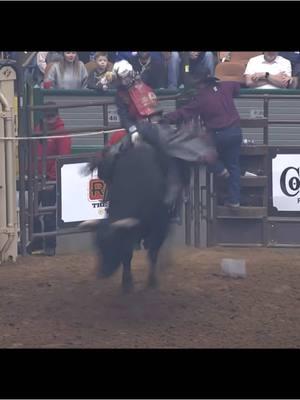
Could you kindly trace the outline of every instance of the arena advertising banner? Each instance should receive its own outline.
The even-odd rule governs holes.
[[[82,171],[88,166],[88,162],[84,162],[83,160],[68,160],[62,161],[58,164],[58,226],[73,225],[75,225],[83,221],[98,219],[103,219],[107,217],[106,208],[108,207],[108,203],[104,201],[105,187],[105,183],[97,177],[97,170],[85,176]]]
[[[280,212],[300,212],[300,154],[277,154],[272,160],[272,197],[273,207]]]

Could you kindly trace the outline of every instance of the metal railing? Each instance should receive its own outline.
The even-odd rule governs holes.
[[[33,228],[34,226],[34,218],[40,215],[44,215],[50,212],[56,212],[58,206],[39,207],[38,200],[38,194],[40,190],[43,190],[57,182],[47,181],[46,172],[46,165],[48,160],[60,158],[57,156],[47,156],[46,151],[46,140],[42,137],[56,135],[63,132],[55,131],[49,131],[44,127],[41,138],[43,144],[41,158],[37,154],[37,140],[30,140],[19,147],[19,169],[20,173],[19,177],[20,205],[20,251],[22,255],[26,255],[26,246],[27,242],[31,242],[34,238],[74,233],[80,232],[75,229],[58,230],[51,232],[35,233]],[[89,102],[82,102],[82,103],[59,105],[53,107],[52,105],[42,106],[27,106],[26,113],[26,136],[29,138],[35,136],[33,124],[33,117],[32,113],[36,111],[46,111],[52,109],[61,109],[79,107],[88,107],[92,104]],[[67,130],[69,136],[73,134],[80,134],[84,132],[88,133],[97,131],[99,135],[103,134],[105,144],[109,136],[105,131],[109,131],[108,120],[108,102],[95,102],[103,107],[104,122],[104,126],[100,127],[88,127],[72,129]],[[40,176],[38,169],[38,162],[41,161],[42,167],[42,172]],[[28,193],[28,206],[26,207],[25,191]],[[92,153],[88,154],[92,157]]]
[[[79,233],[78,229],[61,229],[51,232],[35,233],[33,229],[34,223],[34,218],[39,215],[44,215],[47,213],[56,211],[56,205],[47,207],[39,207],[38,202],[38,192],[55,183],[47,180],[46,173],[46,166],[47,160],[58,158],[58,156],[46,156],[46,141],[43,140],[44,144],[41,158],[42,164],[42,175],[39,174],[38,169],[37,144],[35,140],[33,143],[29,140],[19,145],[19,168],[20,174],[19,179],[20,201],[20,232],[21,254],[26,255],[26,244],[34,238],[75,233]],[[102,131],[104,138],[104,143],[106,143],[108,138],[109,123],[108,118],[108,106],[116,103],[112,100],[106,100],[89,101],[77,103],[72,102],[62,105],[27,105],[26,110],[25,126],[20,127],[22,132],[20,136],[30,137],[34,136],[33,117],[34,112],[43,112],[50,109],[54,109],[83,108],[93,106],[101,106],[103,113],[103,126],[84,127],[78,128],[68,129],[68,134],[88,133]],[[189,191],[186,195],[185,208],[185,242],[188,246],[192,244],[192,237],[191,233],[192,225],[192,220],[194,220],[194,246],[199,248],[200,242],[200,222],[201,218],[207,219],[211,218],[210,202],[207,198],[207,210],[206,215],[202,212],[203,202],[203,185],[201,186],[199,179],[199,169],[195,167],[193,178],[193,192]],[[269,142],[269,125],[300,124],[300,120],[294,121],[289,121],[281,119],[269,121],[269,104],[270,100],[279,99],[300,99],[300,91],[293,95],[283,94],[263,93],[253,93],[253,90],[242,90],[241,99],[256,99],[263,100],[263,118],[254,118],[242,119],[242,127],[259,127],[263,128],[263,144],[267,146]],[[179,91],[172,94],[160,95],[160,100],[177,100]],[[57,131],[47,131],[45,128],[42,132],[42,137],[57,134]],[[26,208],[25,199],[25,192],[28,191],[28,205]],[[120,126],[114,125],[114,129],[120,129]],[[92,159],[96,153],[89,153]],[[207,186],[211,180],[207,179]]]
[[[185,205],[185,245],[192,245],[192,220],[194,223],[194,235],[193,245],[196,247],[200,247],[200,221],[208,218],[214,227],[215,225],[213,221],[216,217],[213,212],[215,205],[216,195],[213,191],[213,189],[207,190],[207,196],[210,190],[212,193],[212,199],[206,198],[206,212],[204,216],[202,211],[203,205],[203,187],[199,181],[199,168],[195,168],[194,170],[192,186],[193,188],[193,192]],[[273,119],[269,120],[270,110],[270,100],[300,100],[300,94],[288,94],[258,93],[253,93],[254,90],[242,90],[242,94],[238,97],[242,99],[262,100],[263,104],[263,114],[261,118],[245,118],[241,119],[241,124],[242,128],[263,128],[263,143],[267,148],[269,145],[269,126],[300,125],[300,120]],[[212,176],[207,173],[206,179],[207,185],[212,185],[215,187]],[[296,91],[300,93],[300,89]],[[252,92],[248,94],[247,92]]]

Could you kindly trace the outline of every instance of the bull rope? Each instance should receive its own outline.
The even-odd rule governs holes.
[[[99,131],[95,132],[85,133],[72,134],[60,135],[38,136],[26,137],[21,137],[17,136],[13,137],[0,137],[0,140],[11,140],[15,141],[26,140],[36,140],[51,139],[49,138],[56,139],[63,138],[76,137],[80,137],[96,135],[108,133],[111,133],[122,130],[119,127],[118,129],[106,130]]]

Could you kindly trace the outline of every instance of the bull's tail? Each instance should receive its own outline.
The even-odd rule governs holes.
[[[100,152],[97,156],[98,157],[93,158],[89,164],[88,166],[90,171],[91,172],[92,172],[96,169],[97,169],[99,165],[103,160],[104,154],[103,156],[104,151]]]

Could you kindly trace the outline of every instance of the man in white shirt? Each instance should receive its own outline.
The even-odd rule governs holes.
[[[246,69],[244,73],[246,80],[246,84],[248,88],[269,89],[288,88],[292,82],[292,77],[291,79],[292,71],[291,62],[288,60],[278,55],[278,52],[264,52],[264,54],[254,57],[249,59]]]

